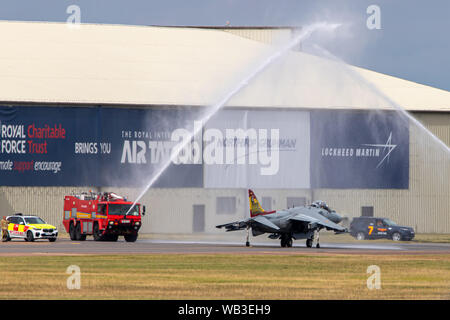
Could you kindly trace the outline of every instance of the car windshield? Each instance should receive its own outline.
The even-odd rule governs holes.
[[[24,218],[27,225],[28,224],[45,224],[45,223],[41,218],[37,217],[26,217],[28,218]]]
[[[139,206],[137,205],[133,207],[131,211],[127,214],[127,213],[131,206],[131,204],[109,204],[108,214],[111,215],[124,215],[126,214],[130,216],[139,216]]]
[[[397,224],[391,220],[387,219],[384,219],[384,223],[389,226],[396,226]]]

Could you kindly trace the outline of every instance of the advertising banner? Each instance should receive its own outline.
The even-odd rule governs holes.
[[[310,184],[309,169],[309,113],[298,111],[264,111],[242,110],[223,110],[207,123],[203,134],[204,146],[204,155],[205,187],[210,188],[309,188]]]
[[[146,185],[154,173],[169,160],[171,150],[187,136],[193,125],[197,111],[186,109],[136,109],[88,107],[16,107],[0,106],[0,185],[19,186],[102,186],[137,187]],[[156,183],[154,187],[202,187],[203,173],[201,162],[185,161],[178,164],[172,163]]]
[[[409,122],[394,111],[350,111],[334,110],[332,111],[311,111],[311,184],[313,188],[349,188],[374,189],[378,188],[391,189],[407,189],[409,185]]]
[[[203,126],[198,109],[188,108],[141,109],[92,107],[18,107],[0,106],[0,185],[9,186],[98,186],[143,187],[165,164],[170,164],[153,186],[165,188],[205,187],[210,188],[366,188],[407,189],[409,184],[409,123],[395,112],[343,111],[300,111],[222,110]],[[178,148],[182,149],[180,155],[171,158],[172,152]],[[193,137],[194,130],[199,133]]]

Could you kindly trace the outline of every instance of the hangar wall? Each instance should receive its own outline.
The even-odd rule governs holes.
[[[450,163],[447,156],[431,145],[428,138],[423,139],[423,132],[414,126],[410,126],[410,169],[409,190],[377,189],[276,189],[254,189],[263,206],[271,205],[271,209],[283,209],[296,201],[324,200],[339,212],[350,218],[361,215],[361,206],[373,206],[374,215],[388,217],[401,224],[412,226],[420,233],[450,233]],[[150,233],[191,233],[194,229],[194,206],[199,206],[204,211],[203,232],[209,233],[220,232],[215,225],[241,219],[248,216],[248,208],[247,189],[158,188],[150,190],[140,201],[147,206],[148,215],[145,216],[142,231]],[[69,193],[89,190],[104,191],[112,189],[99,190],[91,187],[16,187],[0,186],[0,214],[9,214],[16,212],[38,215],[62,229],[63,197]],[[447,145],[450,145],[450,113],[415,113],[414,116]],[[136,198],[140,190],[132,188],[113,188],[115,192],[125,195],[131,199]],[[218,200],[234,199],[230,209],[218,213]]]
[[[11,206],[9,202],[5,196],[3,192],[0,191],[0,217],[2,217],[11,213],[12,211],[13,213],[13,209]]]

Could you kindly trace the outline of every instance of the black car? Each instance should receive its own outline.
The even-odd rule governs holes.
[[[359,240],[370,239],[380,239],[384,238],[391,239],[395,241],[403,240],[408,241],[413,239],[415,235],[414,229],[410,227],[400,226],[394,222],[386,218],[366,217],[358,217],[353,219],[350,225],[350,234],[354,237]]]

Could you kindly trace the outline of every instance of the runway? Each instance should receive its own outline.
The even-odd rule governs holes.
[[[282,255],[289,254],[361,254],[391,254],[395,255],[402,254],[450,254],[450,244],[446,243],[385,242],[364,241],[356,243],[321,243],[321,248],[307,248],[303,242],[294,243],[293,248],[281,248],[278,243],[254,242],[248,248],[241,242],[211,241],[140,239],[133,243],[128,243],[121,239],[116,242],[99,242],[88,239],[84,241],[73,241],[62,238],[53,243],[46,241],[36,241],[31,243],[20,240],[15,240],[0,244],[0,256],[60,255],[85,255],[116,254],[120,255],[131,254],[278,254]]]

